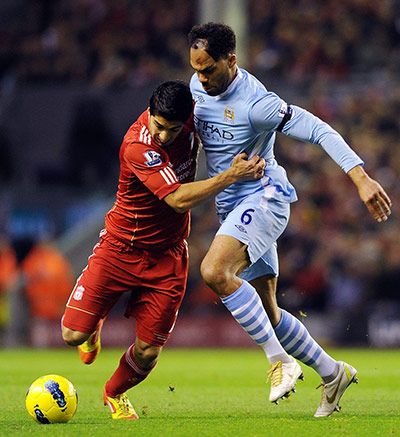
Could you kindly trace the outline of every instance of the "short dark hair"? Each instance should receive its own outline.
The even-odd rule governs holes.
[[[193,108],[193,101],[191,92],[188,84],[179,80],[172,81],[167,81],[160,84],[153,92],[149,103],[151,115],[159,115],[169,121],[180,121],[184,123],[188,120]]]
[[[202,48],[201,41],[198,40],[206,40],[206,45],[204,48],[207,53],[216,61],[218,61],[222,58],[227,58],[230,53],[235,53],[236,47],[236,37],[232,28],[222,23],[209,22],[201,25],[195,25],[191,30],[189,34],[189,40],[190,46],[196,49]]]

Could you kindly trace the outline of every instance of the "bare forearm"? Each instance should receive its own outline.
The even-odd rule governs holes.
[[[364,182],[362,181],[366,181],[369,177],[362,166],[358,165],[348,171],[348,175],[356,186],[358,187]]]
[[[193,182],[181,185],[177,190],[164,198],[165,202],[177,212],[182,213],[196,205],[200,202],[214,195],[223,190],[230,185],[240,180],[254,180],[259,179],[263,176],[265,165],[265,160],[256,155],[251,158],[247,159],[247,153],[241,153],[234,157],[231,167],[225,171],[209,179]]]
[[[164,199],[167,203],[170,206],[178,212],[182,213],[188,210],[202,201],[213,196],[219,192],[224,190],[225,188],[239,180],[239,177],[235,175],[231,168],[209,179],[183,184],[174,192],[169,195]]]

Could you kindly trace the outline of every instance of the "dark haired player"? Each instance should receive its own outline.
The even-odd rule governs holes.
[[[188,270],[187,237],[189,233],[191,207],[241,179],[261,178],[265,162],[255,157],[247,160],[247,154],[240,154],[234,158],[231,166],[223,172],[209,179],[193,182],[197,163],[198,143],[195,138],[192,110],[193,104],[189,86],[180,80],[162,83],[154,92],[150,100],[150,106],[129,129],[124,138],[120,151],[120,175],[117,199],[113,207],[106,215],[105,227],[100,233],[100,240],[75,286],[67,303],[62,325],[63,341],[72,346],[78,346],[82,361],[88,364],[93,362],[100,350],[100,332],[105,317],[124,292],[130,291],[131,295],[125,315],[136,317],[136,340],[121,357],[119,366],[104,387],[104,403],[110,406],[113,419],[134,419],[138,418],[125,392],[145,379],[155,366],[160,352],[171,332],[185,291]]]
[[[338,402],[349,384],[357,381],[355,369],[346,363],[334,360],[318,345],[298,319],[278,307],[276,297],[278,271],[277,240],[287,226],[291,203],[297,200],[296,191],[287,178],[285,171],[274,158],[274,144],[276,132],[321,146],[349,176],[356,186],[361,199],[378,222],[386,221],[390,213],[391,201],[381,186],[366,174],[362,161],[335,130],[312,114],[297,106],[289,105],[275,94],[269,91],[252,75],[237,66],[235,50],[235,35],[231,28],[221,23],[209,23],[194,26],[189,35],[191,64],[195,72],[190,83],[195,105],[196,128],[206,153],[209,177],[229,167],[229,157],[244,151],[251,157],[254,152],[266,160],[266,168],[262,179],[244,184],[238,181],[216,196],[216,205],[221,225],[202,263],[201,269],[204,280],[220,297],[237,321],[264,350],[271,365],[269,373],[272,380],[270,398],[271,403],[287,396],[301,376],[301,369],[293,357],[315,369],[322,378],[323,393],[321,403],[314,417],[328,416],[338,409]]]

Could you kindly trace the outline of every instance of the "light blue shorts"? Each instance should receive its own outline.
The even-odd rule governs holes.
[[[225,216],[221,214],[220,219],[221,225],[216,235],[229,235],[247,245],[247,249],[251,263],[249,267],[242,272],[239,276],[243,279],[250,281],[258,277],[268,274],[272,274],[277,277],[279,273],[279,266],[277,250],[277,240],[286,228],[290,215],[290,204],[283,202],[258,194],[249,197],[229,213]]]

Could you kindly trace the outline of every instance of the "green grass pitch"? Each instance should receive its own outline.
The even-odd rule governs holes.
[[[115,421],[110,418],[108,410],[102,403],[102,388],[116,367],[123,351],[103,349],[96,362],[87,367],[80,362],[76,351],[68,348],[57,350],[0,350],[0,397],[1,403],[0,436],[106,436],[110,435],[167,436],[274,436],[357,436],[400,435],[400,350],[378,350],[350,349],[329,351],[335,358],[347,361],[358,369],[360,383],[352,385],[341,399],[342,411],[324,419],[312,418],[320,399],[320,390],[314,389],[320,382],[318,375],[311,369],[304,367],[305,381],[297,383],[297,392],[277,406],[268,402],[269,387],[265,385],[267,362],[262,350],[189,350],[167,349],[162,352],[158,365],[148,379],[138,386],[129,391],[129,397],[140,417],[137,421]],[[68,424],[39,425],[30,418],[25,409],[25,394],[31,382],[38,377],[49,373],[59,374],[71,380],[77,390],[79,397],[78,411]]]

